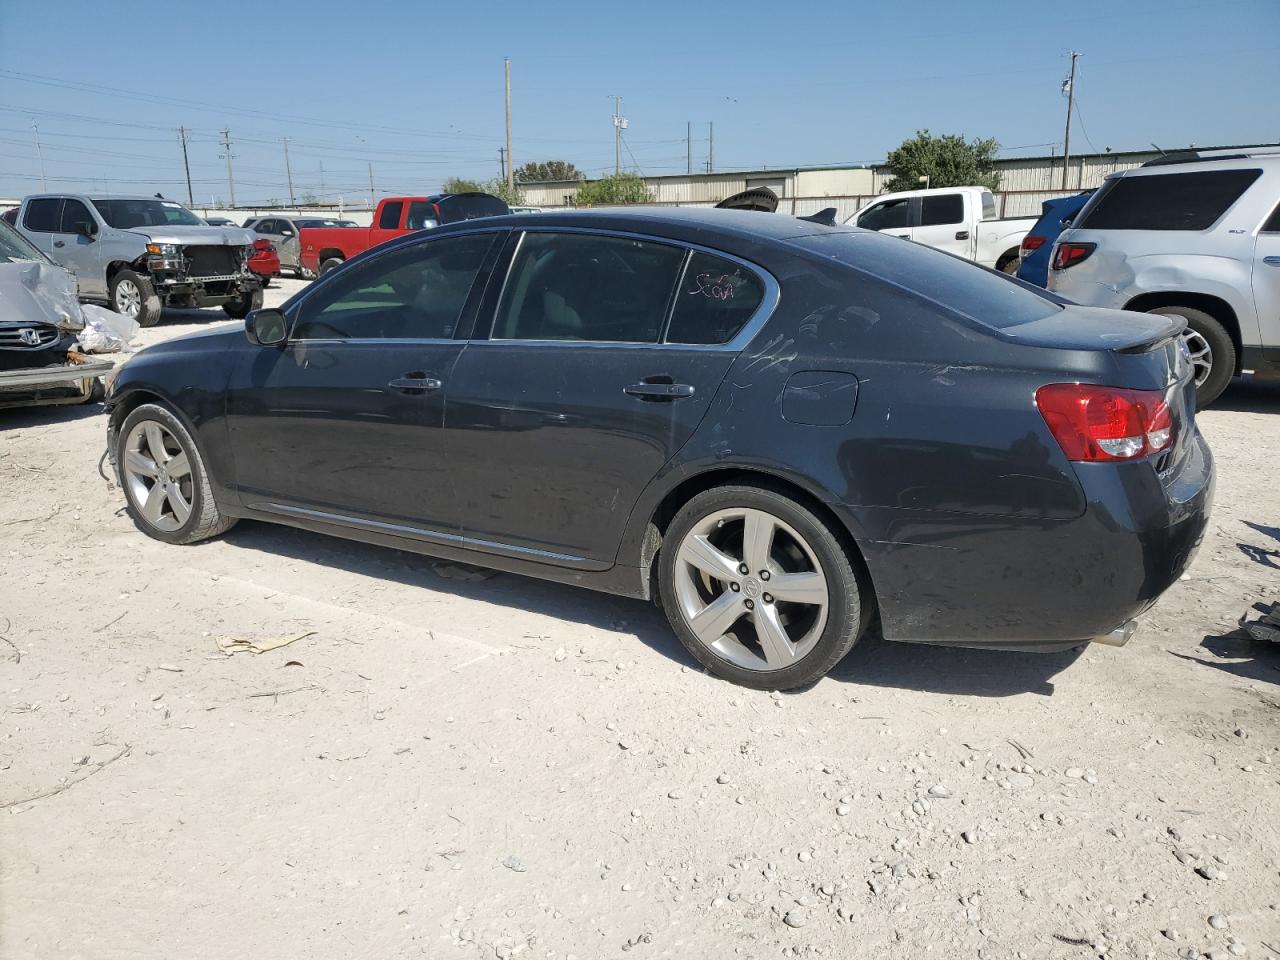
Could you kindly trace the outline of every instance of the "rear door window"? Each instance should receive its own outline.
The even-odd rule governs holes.
[[[36,232],[58,232],[60,225],[60,213],[62,202],[62,198],[38,198],[28,202],[23,222],[26,229]]]
[[[900,229],[909,227],[909,218],[910,198],[902,198],[881,203],[869,209],[860,216],[857,222],[857,226],[870,230]]]
[[[379,215],[378,226],[381,229],[396,229],[398,228],[403,207],[403,201],[394,201],[385,203]]]
[[[1109,180],[1097,193],[1074,225],[1086,229],[1177,230],[1204,230],[1213,225],[1261,174],[1259,169],[1235,169],[1120,177]]]
[[[725,344],[734,337],[761,305],[765,294],[764,283],[755,273],[738,263],[695,250],[690,257],[677,293],[666,342],[685,344]]]
[[[509,272],[493,328],[492,339],[658,343],[685,252],[676,246],[605,235],[530,232],[524,235]]]
[[[959,224],[964,222],[964,199],[961,193],[941,195],[929,195],[922,197],[922,204],[920,225],[925,226]]]

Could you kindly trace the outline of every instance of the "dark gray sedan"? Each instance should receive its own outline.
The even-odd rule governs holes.
[[[131,516],[146,534],[174,544],[195,543],[250,517],[659,602],[688,651],[715,674],[757,688],[793,688],[820,678],[847,653],[877,611],[887,639],[1023,650],[1058,650],[1090,640],[1124,644],[1140,614],[1185,570],[1204,532],[1213,488],[1212,456],[1195,423],[1193,377],[1177,318],[1084,308],[935,250],[869,232],[751,211],[638,209],[537,214],[470,221],[400,238],[360,255],[276,309],[257,310],[240,330],[206,333],[149,347],[124,366],[108,392],[110,446]]]

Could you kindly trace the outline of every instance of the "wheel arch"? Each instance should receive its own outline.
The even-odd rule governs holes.
[[[1003,271],[1008,264],[1018,260],[1019,256],[1019,246],[1015,246],[1001,253],[997,258],[995,266],[996,270]]]
[[[1231,338],[1235,348],[1236,358],[1234,374],[1239,375],[1242,369],[1243,340],[1239,320],[1236,312],[1228,302],[1217,296],[1183,291],[1159,291],[1143,293],[1130,299],[1121,309],[1146,312],[1163,307],[1181,306],[1203,311],[1222,324]]]
[[[329,259],[336,258],[344,261],[348,258],[346,253],[340,249],[336,248],[324,248],[318,252],[316,260],[318,266],[322,264]]]

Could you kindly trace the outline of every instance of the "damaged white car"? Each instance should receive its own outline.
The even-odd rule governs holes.
[[[100,377],[115,366],[111,361],[92,358],[81,350],[80,338],[85,328],[85,318],[79,303],[75,277],[65,269],[54,264],[7,223],[0,220],[0,408],[38,404],[73,404],[99,400],[103,394]]]

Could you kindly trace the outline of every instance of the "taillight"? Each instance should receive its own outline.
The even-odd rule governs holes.
[[[1043,246],[1046,241],[1046,237],[1035,235],[1027,235],[1022,240],[1020,246],[1023,253],[1028,253],[1038,249]]]
[[[1088,258],[1095,249],[1096,244],[1086,243],[1063,242],[1058,244],[1054,252],[1052,265],[1054,270],[1062,270],[1078,264]]]
[[[1036,392],[1035,402],[1051,431],[1069,460],[1087,462],[1134,460],[1167,449],[1174,440],[1174,426],[1170,410],[1161,392],[1084,384],[1063,383],[1043,386]]]
[[[270,241],[263,239],[256,239],[254,242],[254,249],[260,251],[266,251],[272,249]]]

